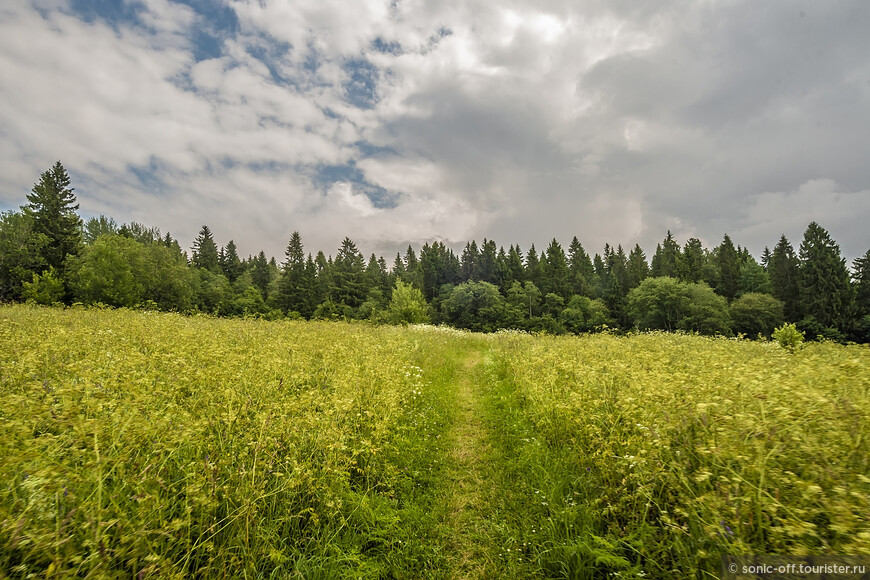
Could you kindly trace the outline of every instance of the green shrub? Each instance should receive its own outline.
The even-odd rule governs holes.
[[[783,347],[793,353],[804,341],[804,333],[797,329],[794,323],[787,323],[774,330],[772,337]]]

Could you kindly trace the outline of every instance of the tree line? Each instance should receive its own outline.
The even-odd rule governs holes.
[[[201,227],[189,255],[171,235],[138,223],[121,224],[103,216],[82,222],[67,170],[59,162],[41,175],[21,209],[0,214],[0,300],[137,307],[232,316],[255,315],[269,318],[356,319],[390,323],[435,323],[484,332],[507,328],[555,333],[581,333],[605,329],[680,330],[710,334],[767,336],[783,322],[793,322],[810,337],[870,342],[870,250],[854,262],[850,272],[837,244],[820,224],[810,223],[797,250],[784,235],[757,260],[726,234],[719,245],[709,250],[693,237],[680,246],[669,231],[649,260],[639,244],[628,250],[606,244],[603,253],[590,255],[575,236],[566,249],[554,238],[544,249],[498,246],[493,240],[469,241],[459,255],[440,241],[398,252],[391,263],[373,254],[366,260],[353,241],[345,237],[335,255],[306,252],[299,232],[292,232],[281,264],[263,252],[242,259],[233,240],[219,246],[208,226]]]

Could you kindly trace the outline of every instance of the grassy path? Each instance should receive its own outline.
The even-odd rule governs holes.
[[[488,557],[488,544],[486,536],[486,526],[488,507],[484,466],[489,450],[484,426],[481,420],[482,412],[479,391],[482,355],[476,349],[464,360],[455,378],[456,418],[450,434],[451,442],[449,447],[445,481],[446,519],[445,523],[449,531],[448,542],[452,578],[482,578]]]

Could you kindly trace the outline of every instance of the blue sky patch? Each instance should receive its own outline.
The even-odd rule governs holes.
[[[359,108],[366,109],[373,108],[378,101],[377,86],[379,72],[377,67],[365,59],[354,58],[346,60],[343,67],[349,78],[344,84],[346,99],[349,103]]]
[[[326,165],[319,167],[314,179],[316,186],[325,191],[335,183],[346,182],[353,184],[355,190],[364,193],[371,201],[374,207],[384,209],[395,208],[398,204],[398,195],[390,192],[378,185],[373,184],[367,181],[362,171],[356,167],[354,162],[342,165]]]

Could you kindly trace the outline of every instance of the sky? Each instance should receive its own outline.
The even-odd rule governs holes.
[[[106,214],[120,223],[135,221],[170,232],[188,249],[202,225],[208,225],[221,245],[233,238],[243,257],[261,250],[281,261],[291,233],[299,230],[306,251],[334,254],[346,235],[364,252],[391,257],[408,247],[438,240],[458,249],[471,239],[543,249],[555,237],[565,248],[575,235],[590,253],[601,252],[605,244],[644,247],[649,258],[668,230],[682,243],[695,236],[712,249],[726,234],[758,256],[785,234],[797,250],[809,221],[825,226],[850,262],[870,248],[870,5],[867,1],[615,0],[353,0],[17,0],[0,4],[0,210],[17,209],[41,174],[59,159],[70,173],[83,218]]]

